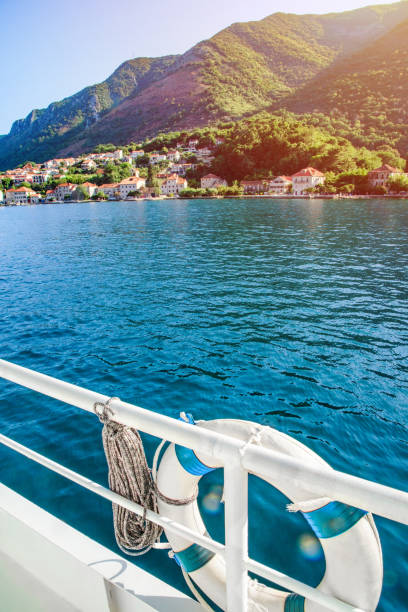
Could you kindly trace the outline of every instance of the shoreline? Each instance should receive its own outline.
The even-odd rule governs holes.
[[[3,202],[0,203],[0,208],[5,208],[31,206],[39,206],[57,204],[64,204],[103,203],[135,202],[150,201],[175,201],[206,200],[228,200],[232,199],[243,200],[249,199],[288,200],[303,200],[307,201],[314,200],[351,200],[355,201],[364,200],[408,200],[408,195],[357,195],[353,196],[331,195],[302,196],[282,195],[262,195],[252,194],[250,195],[220,196],[182,197],[170,197],[166,196],[160,197],[143,197],[120,200],[96,200],[60,201],[55,201],[32,203],[7,204]]]

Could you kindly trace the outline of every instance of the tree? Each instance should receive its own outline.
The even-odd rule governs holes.
[[[161,194],[161,186],[160,182],[157,178],[156,172],[157,172],[156,168],[150,164],[149,165],[147,170],[147,174],[146,187],[150,188],[154,192],[157,197]]]
[[[118,147],[111,143],[107,143],[109,144],[101,144],[97,145],[94,149],[94,153],[102,153],[111,152],[115,151]]]
[[[108,162],[105,167],[103,178],[103,181],[107,183],[115,183],[119,182],[124,179],[130,177],[132,173],[130,166],[126,163],[122,163],[116,164],[112,162]]]
[[[89,194],[87,190],[81,185],[78,185],[75,190],[75,195],[78,200],[85,200],[89,199]]]
[[[94,200],[107,200],[108,198],[108,197],[104,192],[100,191],[98,191],[93,195],[91,199]]]
[[[4,188],[2,189],[7,190],[9,189],[12,182],[11,178],[6,176],[4,177],[2,177],[0,181],[0,188]]]
[[[140,156],[136,159],[135,164],[138,167],[145,167],[149,166],[150,162],[150,157],[146,152],[144,155]]]
[[[374,185],[376,186],[372,186],[369,188],[369,192],[373,195],[383,195],[387,194],[387,187],[383,185]]]
[[[387,185],[389,191],[396,193],[404,192],[408,191],[408,177],[404,175],[400,175],[402,176],[396,176],[388,180]]]

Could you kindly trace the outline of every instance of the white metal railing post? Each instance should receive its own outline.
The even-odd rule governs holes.
[[[241,467],[241,457],[238,451],[237,458],[224,466],[225,529],[225,539],[226,545],[225,550],[226,568],[227,612],[247,612],[248,598],[248,574],[246,565],[248,553],[248,472]]]

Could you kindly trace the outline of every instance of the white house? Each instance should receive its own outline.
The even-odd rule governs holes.
[[[109,199],[113,199],[116,197],[120,197],[119,184],[117,183],[114,183],[110,184],[104,184],[99,187],[98,191],[100,191],[106,195]]]
[[[131,151],[130,156],[131,156],[133,160],[135,160],[140,157],[144,156],[145,153],[144,150],[133,150],[135,151]]]
[[[35,184],[42,184],[46,183],[51,176],[50,172],[45,171],[33,174],[32,179],[32,183]]]
[[[135,176],[132,176],[121,181],[118,186],[119,189],[120,197],[124,199],[132,192],[138,191],[146,186],[146,179]]]
[[[180,152],[177,150],[169,150],[167,154],[167,159],[171,162],[177,162],[180,160],[181,156]]]
[[[293,190],[293,195],[298,196],[306,195],[306,189],[317,187],[316,186],[324,184],[325,180],[325,175],[321,172],[312,167],[308,167],[301,170],[292,176]]]
[[[269,192],[275,195],[281,195],[286,194],[290,192],[292,187],[292,177],[286,176],[279,176],[274,179],[270,181],[268,186]]]
[[[182,175],[186,175],[185,174],[188,170],[192,170],[196,169],[197,165],[198,164],[185,163],[179,162],[177,163],[173,163],[170,167],[169,169],[170,173],[174,173]]]
[[[86,158],[88,159],[84,159],[81,164],[81,169],[84,170],[93,170],[95,167],[96,169],[96,164],[94,160],[90,159]]]
[[[166,154],[152,153],[150,156],[150,163],[154,165],[159,163],[167,160],[167,156]]]
[[[244,191],[244,194],[257,194],[266,192],[267,184],[264,179],[259,179],[257,180],[241,180],[240,184]]]
[[[98,186],[89,182],[86,182],[81,185],[86,191],[89,197],[92,197],[98,190]]]
[[[161,186],[161,190],[162,194],[167,195],[174,194],[172,195],[177,195],[183,190],[187,188],[188,186],[187,180],[176,174],[172,174],[163,182]]]
[[[188,141],[188,142],[186,150],[190,152],[195,152],[196,150],[197,144],[198,146],[199,140],[197,139],[192,139]]]
[[[196,150],[196,155],[201,158],[206,158],[212,156],[213,154],[212,150],[207,147],[204,147]]]
[[[2,203],[4,199],[4,196],[3,191],[0,190],[0,203]]]
[[[386,186],[387,182],[391,179],[400,176],[408,176],[408,175],[401,170],[393,167],[387,164],[383,164],[382,166],[372,171],[368,172],[368,179],[371,186]]]
[[[201,178],[201,189],[215,188],[223,186],[227,186],[227,181],[224,179],[217,176],[213,174],[207,174]]]
[[[77,186],[70,183],[61,183],[56,187],[54,191],[56,200],[62,200],[60,201],[65,200],[66,196],[72,197],[74,191],[76,190]]]
[[[6,204],[13,205],[20,205],[30,203],[38,203],[40,198],[39,194],[38,194],[29,188],[25,187],[19,187],[21,188],[7,190],[6,195]]]
[[[14,185],[16,186],[20,185],[24,182],[32,183],[33,181],[33,174],[26,171],[20,171],[22,172],[15,173],[13,177]]]

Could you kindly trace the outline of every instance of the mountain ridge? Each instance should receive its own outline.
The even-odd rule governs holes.
[[[320,74],[371,43],[408,18],[408,0],[394,4],[366,7],[352,11],[322,15],[293,15],[285,13],[275,13],[259,21],[232,24],[209,39],[202,41],[183,54],[154,58],[136,58],[122,63],[105,81],[85,88],[72,96],[51,104],[45,109],[35,109],[24,118],[14,122],[9,134],[0,138],[0,167],[21,162],[29,158],[39,162],[53,156],[75,154],[91,149],[97,144],[110,141],[120,144],[153,136],[161,131],[201,127],[221,121],[233,121],[256,112],[289,104],[292,97]]]

